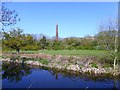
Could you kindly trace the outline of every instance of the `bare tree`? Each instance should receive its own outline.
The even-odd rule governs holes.
[[[100,46],[104,49],[109,51],[110,53],[110,55],[114,62],[113,61],[113,66],[114,70],[119,68],[116,67],[116,64],[119,64],[117,63],[118,57],[118,51],[119,53],[118,48],[118,28],[117,24],[118,22],[117,21],[109,20],[107,24],[102,24],[99,26],[99,30],[100,30],[98,34],[97,33],[96,37]]]
[[[18,18],[18,14],[15,10],[11,10],[6,7],[5,4],[5,3],[0,2],[0,24],[2,25],[2,29],[4,30],[3,26],[4,27],[5,26],[13,25],[17,23],[17,21],[20,21],[20,18]]]

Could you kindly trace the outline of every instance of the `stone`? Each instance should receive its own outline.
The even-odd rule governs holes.
[[[79,65],[70,65],[66,68],[69,70],[79,71],[80,70]]]

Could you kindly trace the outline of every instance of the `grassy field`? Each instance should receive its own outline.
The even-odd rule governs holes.
[[[25,53],[30,54],[39,53],[39,50],[35,50],[37,51],[30,50],[26,51],[20,50],[20,53]],[[2,53],[16,53],[16,51],[14,50],[3,50]]]
[[[69,56],[81,56],[82,57],[82,56],[98,56],[98,57],[105,57],[106,55],[108,55],[108,52],[104,50],[38,50],[38,51],[20,51],[20,53],[28,53],[28,54],[34,54],[34,53],[44,53],[44,54],[51,54],[51,55],[69,55]],[[9,53],[16,53],[16,51],[7,51],[7,52],[9,52]],[[6,52],[6,51],[5,51]]]
[[[41,53],[56,55],[64,55],[77,56],[97,56],[101,57],[102,56],[103,57],[109,54],[107,53],[109,52],[102,50],[42,50],[38,52]]]

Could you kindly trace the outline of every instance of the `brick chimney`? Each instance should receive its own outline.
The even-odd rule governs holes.
[[[58,41],[58,25],[56,25],[56,41]]]

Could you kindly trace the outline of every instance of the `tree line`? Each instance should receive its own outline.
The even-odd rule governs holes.
[[[119,57],[118,57],[120,53],[120,44],[119,46],[120,39],[119,35],[118,35],[120,31],[118,31],[118,20],[114,22],[114,21],[103,22],[105,23],[100,25],[99,26],[99,31],[96,35],[92,36],[88,36],[81,38],[72,37],[68,38],[62,38],[57,41],[53,38],[53,39],[47,37],[43,35],[42,37],[37,37],[34,35],[28,34],[24,34],[22,29],[20,28],[16,28],[12,29],[8,32],[4,30],[4,27],[16,24],[19,20],[20,22],[20,18],[18,18],[18,15],[16,11],[15,10],[11,10],[7,8],[4,4],[3,2],[2,4],[0,4],[1,9],[0,11],[1,15],[0,20],[1,25],[3,26],[0,32],[0,50],[16,50],[18,54],[20,50],[37,50],[46,49],[51,50],[49,49],[56,50],[61,50],[70,49],[68,50],[77,49],[75,50],[82,49],[89,49],[102,50],[106,50],[110,51],[110,54],[114,61],[114,68],[115,70],[115,66],[118,59],[120,63]],[[2,44],[2,49],[1,47]]]
[[[42,39],[41,36],[37,37],[34,35],[28,34],[24,34],[22,29],[20,28],[14,28],[12,29],[8,32],[4,30],[4,28],[0,31],[0,40],[2,44],[3,48],[3,50],[6,49],[4,50],[15,49],[18,53],[21,50],[37,50],[46,49],[59,50],[70,49],[68,50],[77,49],[95,49],[110,50],[114,50],[118,47],[117,38],[118,26],[117,21],[113,22],[114,21],[108,21],[103,24],[99,25],[99,31],[96,35],[92,36],[89,36],[89,35],[82,38],[71,37],[67,38],[62,38],[57,41],[53,38],[48,38],[43,35],[42,34]],[[6,7],[4,2],[3,4],[2,2],[1,7],[1,12],[0,10],[1,15],[0,22],[2,25],[4,27],[12,25],[16,24],[21,19],[18,16],[17,12],[15,10],[11,10]]]
[[[114,30],[101,31],[97,34],[94,36],[89,36],[89,35],[82,38],[77,37],[61,38],[57,41],[53,38],[49,38],[44,35],[36,35],[38,36],[31,34],[24,34],[22,29],[20,28],[15,28],[13,29],[12,29],[8,32],[2,32],[3,37],[2,40],[2,46],[3,50],[15,50],[19,53],[20,50],[40,50],[44,49],[53,50],[81,50],[79,49],[86,50],[114,50],[115,48],[115,38],[117,38],[116,36],[117,32],[118,31]]]

